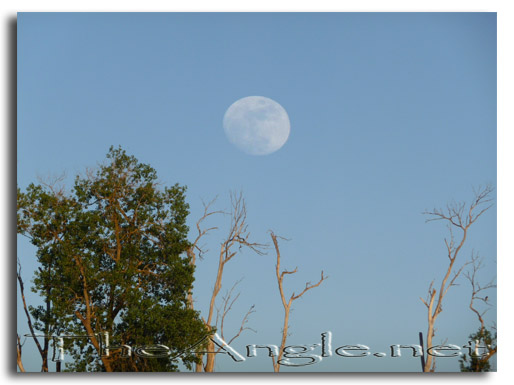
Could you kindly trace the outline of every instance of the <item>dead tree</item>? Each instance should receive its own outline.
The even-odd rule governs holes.
[[[427,308],[428,314],[428,327],[426,339],[426,344],[427,350],[433,346],[432,342],[435,334],[435,323],[437,318],[443,310],[442,306],[444,298],[459,276],[463,269],[469,262],[466,263],[456,271],[454,269],[455,262],[460,252],[466,241],[469,229],[474,222],[485,212],[492,207],[490,195],[494,189],[489,186],[476,190],[474,199],[469,206],[464,203],[455,203],[447,205],[446,209],[435,209],[432,211],[423,213],[432,217],[426,221],[442,220],[446,222],[449,230],[449,239],[444,238],[448,260],[448,265],[438,291],[434,286],[433,280],[429,286],[428,293],[426,299],[420,298]],[[433,355],[428,355],[424,367],[424,372],[430,372],[435,371],[435,361]],[[453,230],[456,229],[460,230],[460,236],[455,238]]]
[[[285,295],[283,286],[284,276],[288,274],[293,274],[298,271],[298,267],[291,271],[283,270],[281,273],[280,268],[281,257],[277,237],[273,232],[270,233],[275,249],[277,257],[276,270],[276,274],[280,296],[284,309],[284,319],[281,343],[278,353],[278,357],[276,358],[272,356],[273,367],[275,372],[280,372],[280,362],[282,358],[288,334],[290,310],[293,302],[303,296],[307,291],[319,286],[326,278],[321,270],[321,278],[316,284],[306,283],[305,288],[297,295],[295,295],[294,291],[287,301]]]
[[[191,263],[196,264],[196,253],[200,258],[206,251],[199,243],[200,239],[212,230],[218,229],[215,227],[202,229],[201,224],[208,217],[214,214],[223,213],[230,216],[231,222],[227,235],[221,243],[219,251],[219,259],[217,271],[208,311],[207,319],[203,318],[205,324],[210,331],[216,330],[217,326],[217,322],[213,324],[213,321],[216,310],[216,299],[222,287],[223,275],[225,265],[231,260],[244,248],[250,249],[259,255],[263,255],[266,245],[253,242],[250,241],[250,233],[248,230],[246,205],[242,193],[235,194],[231,192],[230,196],[231,202],[231,211],[227,213],[220,211],[212,211],[211,207],[214,201],[204,205],[204,214],[197,223],[197,227],[198,235],[190,248],[188,253],[191,258]],[[219,350],[214,351],[215,347],[213,340],[209,340],[207,347],[208,354],[206,354],[205,364],[203,361],[204,354],[199,354],[200,363],[196,365],[196,371],[212,372],[214,369],[216,354]],[[230,303],[231,290],[224,299],[224,311],[221,319],[223,324],[226,316],[238,296]],[[252,306],[243,319],[240,330],[231,340],[232,341],[248,328],[244,326],[248,320],[249,315],[254,312]],[[193,302],[191,294],[188,305],[193,309]],[[223,332],[223,326],[221,326],[221,332]]]
[[[18,258],[18,263],[17,278],[20,290],[20,294],[22,301],[24,311],[27,319],[27,323],[31,334],[35,342],[38,352],[41,355],[42,363],[41,372],[48,372],[48,362],[49,340],[48,338],[44,338],[44,342],[43,347],[36,336],[35,330],[26,300],[25,295],[24,288],[24,284],[23,280],[21,276],[21,264]],[[17,358],[18,365],[21,371],[24,372],[23,366],[21,362],[22,354],[22,346],[19,335],[17,337],[17,348],[18,360]],[[47,297],[45,301],[47,308],[47,312],[49,311],[50,303]],[[45,332],[48,333],[48,322],[46,322],[45,327]]]
[[[470,364],[468,370],[476,372],[482,371],[487,362],[497,353],[497,348],[496,337],[492,337],[489,330],[485,326],[484,316],[491,307],[488,295],[484,295],[484,291],[496,288],[495,280],[493,279],[483,286],[478,281],[477,275],[483,264],[483,260],[475,256],[472,256],[471,263],[472,269],[464,273],[471,285],[472,290],[469,308],[477,316],[480,326],[478,333],[475,334],[476,339],[475,343],[484,343],[487,353],[479,356],[475,350],[475,356],[470,356]],[[465,364],[465,360],[460,362],[462,368]],[[483,303],[479,310],[477,303]]]

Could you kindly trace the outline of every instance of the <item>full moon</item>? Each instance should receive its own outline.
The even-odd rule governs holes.
[[[224,131],[229,141],[241,150],[248,154],[255,155],[265,155],[270,154],[280,149],[288,139],[290,132],[290,123],[288,115],[285,109],[278,103],[271,99],[260,96],[250,96],[238,100],[229,107],[224,115],[223,124]]]

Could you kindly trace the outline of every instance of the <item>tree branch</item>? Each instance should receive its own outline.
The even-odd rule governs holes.
[[[308,291],[319,286],[326,278],[322,270],[320,280],[315,284],[307,282],[304,289],[300,294],[296,295],[293,292],[287,303],[286,301],[283,286],[283,281],[286,274],[293,274],[297,272],[297,267],[292,271],[283,270],[281,273],[280,270],[281,256],[277,238],[280,238],[270,231],[270,235],[272,239],[277,257],[276,268],[276,274],[280,297],[284,308],[284,320],[281,343],[279,350],[279,354],[277,358],[272,357],[272,362],[275,373],[280,371],[280,363],[285,346],[288,334],[290,312],[293,301],[299,298]]]
[[[423,213],[432,216],[426,221],[443,220],[448,221],[448,227],[450,235],[450,241],[444,240],[447,252],[449,263],[442,281],[436,301],[436,290],[432,289],[433,281],[430,285],[429,290],[429,296],[426,301],[422,300],[428,309],[428,318],[427,349],[432,347],[432,339],[435,333],[435,322],[438,316],[442,311],[442,303],[450,287],[455,286],[455,282],[462,272],[464,267],[471,262],[466,262],[462,267],[455,272],[453,272],[453,266],[467,238],[469,228],[483,213],[493,206],[489,205],[476,214],[475,213],[478,208],[492,200],[489,197],[494,190],[491,186],[487,186],[474,191],[475,197],[466,211],[466,203],[453,203],[446,206],[446,210],[436,209]],[[435,358],[431,355],[426,359],[424,371],[426,372],[435,368]],[[456,245],[452,227],[456,227],[462,230],[462,235],[456,247]],[[449,278],[453,273],[453,278]]]

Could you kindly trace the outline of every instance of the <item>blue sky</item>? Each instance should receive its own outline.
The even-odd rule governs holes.
[[[270,242],[268,229],[291,240],[282,244],[283,266],[300,270],[284,284],[289,292],[301,289],[306,281],[317,279],[322,268],[330,278],[294,304],[289,344],[317,344],[323,331],[332,331],[334,346],[359,343],[370,346],[372,352],[387,352],[389,344],[417,344],[417,332],[426,330],[426,310],[421,301],[432,278],[439,282],[445,272],[444,223],[426,223],[422,212],[454,200],[471,200],[473,187],[496,182],[496,13],[429,13],[164,14],[18,13],[18,185],[23,188],[38,178],[66,171],[70,184],[75,174],[103,160],[110,145],[120,145],[143,162],[153,165],[163,183],[187,185],[191,226],[201,214],[201,201],[218,196],[218,208],[229,208],[228,191],[243,190],[248,206],[248,222],[255,241]],[[279,343],[283,315],[274,274],[275,259],[271,251],[265,257],[246,252],[227,266],[222,292],[243,276],[241,295],[230,320],[235,330],[250,304],[257,307],[248,324],[258,332],[245,334],[233,344],[242,351],[247,343]],[[279,151],[267,156],[246,155],[231,144],[224,135],[222,124],[225,111],[235,100],[254,95],[271,98],[286,108],[292,126],[289,140]],[[479,324],[469,308],[469,284],[463,279],[448,295],[437,325],[436,340],[463,345]],[[418,358],[358,358],[330,357],[304,370],[335,371],[419,371]],[[473,226],[460,264],[475,250],[485,258],[486,266],[481,276],[485,282],[496,275],[496,208],[492,209]],[[199,263],[195,287],[197,308],[205,311],[215,277],[216,249],[223,232],[223,217],[211,222],[222,228],[207,241],[211,252]],[[266,357],[249,358],[239,365],[219,356],[217,370],[268,371],[273,368]],[[35,266],[29,262],[35,251],[21,238],[18,245],[27,283]],[[438,359],[438,370],[458,371],[457,359]],[[25,360],[26,369],[39,370],[36,355]],[[495,321],[495,308],[488,313],[488,322]],[[18,316],[24,328],[23,313]]]

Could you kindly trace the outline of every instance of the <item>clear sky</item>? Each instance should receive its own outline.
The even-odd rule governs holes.
[[[365,344],[373,352],[388,352],[391,344],[417,344],[419,331],[426,331],[426,309],[418,297],[425,297],[430,281],[440,282],[446,267],[443,222],[426,223],[422,212],[455,201],[472,199],[472,188],[489,183],[496,187],[496,13],[438,13],[157,14],[23,13],[18,15],[18,184],[22,189],[38,178],[67,171],[69,185],[75,174],[102,161],[111,145],[120,145],[143,162],[154,166],[164,184],[187,184],[191,226],[201,216],[202,202],[218,195],[218,209],[229,208],[228,191],[243,190],[247,202],[249,227],[256,242],[270,242],[268,229],[291,240],[282,244],[282,267],[300,269],[297,275],[285,278],[288,293],[318,279],[322,269],[330,278],[296,302],[291,316],[289,345],[319,344],[321,332],[332,331],[334,348],[346,344]],[[258,333],[247,332],[232,345],[244,354],[246,344],[280,344],[283,312],[274,275],[275,259],[272,249],[265,257],[246,252],[227,265],[222,293],[241,277],[239,300],[232,313],[230,325],[235,332],[249,305],[257,305],[248,325]],[[254,95],[272,98],[288,112],[291,128],[289,139],[279,151],[265,156],[247,155],[228,142],[222,127],[225,110],[238,99]],[[437,324],[436,341],[463,345],[480,324],[468,307],[471,288],[464,278],[450,290]],[[419,359],[404,356],[400,358],[359,358],[327,357],[320,363],[292,371],[420,371]],[[473,249],[485,258],[486,266],[480,277],[485,282],[496,275],[496,208],[491,209],[473,227],[458,265],[466,261]],[[210,221],[222,229],[206,241],[211,252],[198,265],[195,287],[197,308],[206,312],[217,263],[216,251],[223,232],[223,217]],[[217,370],[271,371],[271,361],[262,354],[238,364],[225,357],[217,357]],[[30,282],[34,249],[20,238],[18,248],[26,283]],[[437,370],[458,371],[457,358],[438,359]],[[38,358],[29,351],[29,340],[24,365],[29,371],[41,368]],[[495,307],[487,313],[489,323],[495,321]],[[25,329],[24,315],[19,311],[20,331]],[[496,303],[495,293],[491,290],[489,302]],[[33,304],[38,299],[27,292]]]

